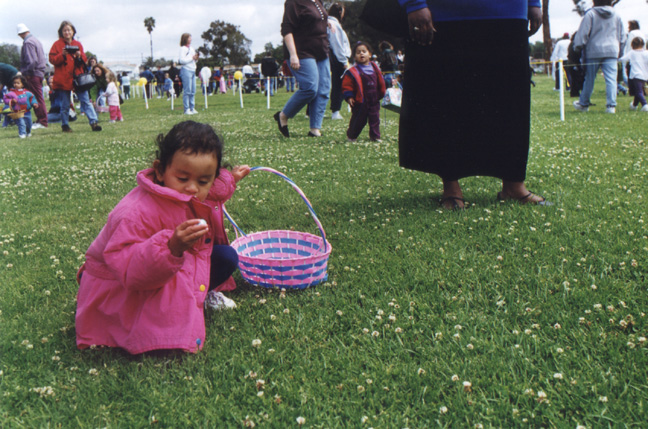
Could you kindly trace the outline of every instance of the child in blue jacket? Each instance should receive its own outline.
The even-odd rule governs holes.
[[[33,93],[24,89],[26,82],[25,78],[19,74],[12,79],[13,87],[4,97],[3,101],[10,107],[13,112],[24,112],[24,116],[13,119],[17,123],[20,138],[31,137],[32,120],[31,115],[31,108],[38,108],[38,104]]]

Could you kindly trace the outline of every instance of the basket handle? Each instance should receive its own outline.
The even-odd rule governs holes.
[[[290,184],[293,188],[300,196],[306,204],[308,209],[320,232],[324,245],[324,252],[327,252],[327,244],[326,235],[322,225],[317,216],[310,202],[302,191],[292,180],[282,173],[278,171],[268,167],[257,166],[250,169],[250,171],[256,171],[258,170],[270,172],[280,177]],[[224,206],[223,211],[226,217],[235,228],[235,232],[240,232],[244,236],[248,236],[239,227],[231,217]]]

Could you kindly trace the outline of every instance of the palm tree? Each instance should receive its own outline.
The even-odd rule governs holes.
[[[144,25],[149,33],[150,37],[151,56],[151,60],[153,60],[153,53],[152,36],[152,32],[155,27],[155,20],[153,17],[149,17],[144,19]]]

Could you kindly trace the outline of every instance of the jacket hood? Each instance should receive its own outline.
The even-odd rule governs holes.
[[[612,6],[599,6],[593,8],[594,13],[595,13],[600,17],[604,19],[608,19],[614,15],[614,10]]]

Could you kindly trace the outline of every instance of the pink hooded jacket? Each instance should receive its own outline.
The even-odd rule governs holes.
[[[106,225],[87,251],[85,264],[80,269],[81,280],[77,298],[76,328],[77,346],[82,349],[95,345],[120,347],[133,354],[159,349],[180,349],[194,353],[203,348],[205,337],[205,328],[203,304],[209,288],[212,245],[229,243],[223,224],[223,203],[231,197],[236,187],[232,174],[223,167],[204,202],[155,183],[152,168],[137,173],[138,186],[122,199],[109,215]],[[210,231],[180,258],[171,254],[167,244],[176,227],[184,221],[197,218],[207,220]],[[216,290],[233,290],[236,286],[231,276],[226,282],[218,286]]]

